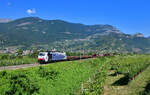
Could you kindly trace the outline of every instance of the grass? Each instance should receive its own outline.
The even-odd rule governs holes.
[[[120,74],[124,74],[126,79],[125,79],[127,82],[127,84],[130,80],[135,79],[133,78],[145,69],[150,65],[150,55],[131,55],[133,56],[127,55],[129,56],[118,56],[114,58],[111,62],[112,68],[110,69],[115,70],[116,70],[116,73]]]
[[[149,92],[150,89],[149,88],[147,89],[149,83],[150,75],[150,66],[147,64],[150,64],[150,56],[148,55],[127,55],[125,56],[118,56],[113,58],[111,62],[113,61],[115,63],[113,63],[114,65],[111,64],[112,68],[111,69],[107,74],[107,76],[104,88],[104,95],[147,95],[149,94],[144,94],[142,93]],[[132,80],[131,80],[125,79],[125,78],[127,74],[135,75],[134,76],[134,77],[132,76]],[[122,83],[126,81],[128,81],[127,85]],[[119,84],[117,85],[113,85],[117,83]],[[124,85],[119,85],[122,84]],[[131,79],[131,77],[129,78]],[[137,73],[138,72],[140,73]]]
[[[115,71],[113,70],[109,70],[111,71],[107,72],[107,75],[104,87],[104,90],[103,95],[124,95],[124,93],[125,92],[121,93],[122,91],[126,91],[126,85],[118,86],[111,85],[113,84],[113,83],[123,77],[125,76],[123,75],[112,76],[113,73],[114,75]]]
[[[128,85],[120,85],[116,86],[112,85],[113,83],[123,77],[125,76],[122,74],[120,74],[116,76],[112,76],[110,75],[116,72],[112,70],[108,73],[107,78],[105,84],[105,91],[104,89],[105,94],[103,95],[147,95],[149,94],[144,94],[146,91],[146,86],[147,86],[149,82],[150,72],[149,74],[150,70],[150,67],[147,68],[147,69],[137,76],[136,77],[135,79],[131,81]]]
[[[149,74],[150,70],[150,65],[149,67],[136,77],[133,81],[129,83],[129,89],[132,89],[130,90],[131,94],[129,95],[145,95],[140,92],[144,92],[145,94],[146,88],[145,88],[149,82],[150,76],[150,72]]]
[[[77,94],[86,95],[101,95],[104,89],[104,85],[106,77],[107,72],[109,68],[110,67],[108,63],[110,60],[106,59],[108,60],[99,68],[101,69],[98,69],[92,77],[90,77],[88,81],[82,84],[82,87],[79,93]]]
[[[81,84],[85,82],[89,79],[89,77],[93,76],[93,75],[105,62],[105,60],[97,58],[98,59],[92,59],[76,61],[58,62],[59,63],[50,64],[46,66],[35,67],[33,68],[23,69],[11,71],[4,71],[0,72],[0,94],[3,95],[32,95],[30,94],[37,95],[72,95],[76,94],[79,89],[81,89]]]
[[[15,56],[7,54],[5,55],[0,55],[0,66],[9,66],[14,65],[27,64],[32,64],[30,63],[34,64],[32,63],[37,63],[37,59],[32,57],[26,56]]]

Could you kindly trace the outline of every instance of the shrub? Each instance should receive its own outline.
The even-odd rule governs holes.
[[[0,76],[3,77],[8,73],[4,70],[5,71],[0,72]]]
[[[53,70],[54,69],[47,69],[43,67],[40,66],[38,70],[38,75],[39,73],[40,77],[45,77],[46,79],[50,79],[54,80],[58,74],[58,72]]]
[[[7,59],[9,59],[9,55],[7,54],[3,55],[1,57],[2,60]]]
[[[13,73],[15,74],[11,74],[9,80],[10,78],[9,85],[9,89],[5,91],[5,95],[25,95],[23,94],[27,95],[30,95],[35,93],[39,91],[39,86],[34,82],[36,81],[34,81],[29,78],[24,74],[20,73],[17,74]]]
[[[18,57],[14,55],[10,55],[10,57],[8,58],[12,59],[16,59]]]

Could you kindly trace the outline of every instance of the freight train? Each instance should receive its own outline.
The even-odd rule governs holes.
[[[38,56],[38,62],[41,63],[45,63],[59,61],[66,61],[77,60],[81,59],[94,58],[101,56],[110,56],[110,54],[106,54],[100,55],[95,54],[86,56],[67,56],[65,52],[61,53],[63,52],[57,52],[49,51],[51,52],[47,51],[49,52],[40,52]]]

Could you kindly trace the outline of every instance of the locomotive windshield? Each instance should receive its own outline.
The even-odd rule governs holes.
[[[44,53],[40,53],[39,56],[45,56],[45,54]]]

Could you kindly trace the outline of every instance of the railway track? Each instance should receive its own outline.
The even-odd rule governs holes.
[[[40,64],[36,63],[34,64],[28,64],[18,65],[10,66],[6,66],[0,67],[0,71],[5,70],[13,70],[25,68],[33,67],[43,65],[47,65],[45,64]]]

